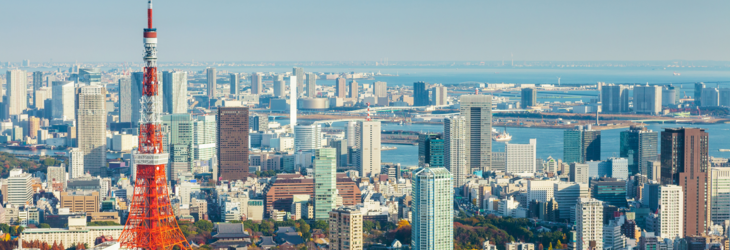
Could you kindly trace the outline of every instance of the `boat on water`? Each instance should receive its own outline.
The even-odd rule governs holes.
[[[496,129],[492,128],[492,139],[497,142],[507,142],[511,140],[512,138],[512,137],[508,132],[507,134],[506,128],[501,132],[497,131]]]
[[[719,152],[730,152],[730,149],[719,149]]]

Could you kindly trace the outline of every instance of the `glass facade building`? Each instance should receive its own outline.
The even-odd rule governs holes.
[[[453,242],[454,238],[453,229],[453,200],[454,192],[451,173],[444,168],[419,168],[412,173],[412,216],[411,245],[412,249],[417,250],[446,250],[453,249]]]

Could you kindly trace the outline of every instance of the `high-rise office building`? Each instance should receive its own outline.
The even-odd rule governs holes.
[[[347,90],[346,83],[346,79],[342,77],[338,77],[335,82],[335,97],[340,98],[346,98],[347,96]]]
[[[626,181],[613,178],[607,178],[603,177],[596,180],[592,180],[590,184],[591,197],[602,201],[606,204],[615,206],[620,208],[623,207],[627,207],[626,190]]]
[[[8,178],[7,179],[7,203],[12,204],[19,207],[20,206],[32,205],[33,204],[32,175],[28,173],[24,173],[22,169],[17,168],[11,170]]]
[[[702,82],[698,83],[695,83],[694,88],[694,102],[695,106],[701,106],[702,104],[701,105],[702,92],[705,87],[705,84]]]
[[[301,93],[302,92],[297,92],[297,88],[294,86],[297,86],[297,77],[290,77],[290,97],[289,95],[290,103],[290,115],[289,119],[291,128],[297,125],[298,125],[297,120],[297,93]]]
[[[359,129],[359,145],[358,145],[360,160],[359,165],[359,174],[363,177],[374,177],[381,174],[381,125],[379,121],[358,121]]]
[[[254,131],[260,132],[264,132],[268,130],[269,125],[268,118],[269,118],[268,114],[262,113],[255,113],[250,116],[249,121],[249,127]]]
[[[603,205],[601,201],[590,198],[580,198],[575,210],[577,248],[578,250],[603,249]]]
[[[710,189],[709,193],[711,202],[710,206],[711,210],[711,219],[714,225],[722,225],[726,220],[730,220],[730,168],[724,167],[712,167],[710,171]]]
[[[431,104],[438,106],[448,105],[448,99],[447,95],[448,91],[447,87],[443,86],[434,86],[433,89],[432,93]]]
[[[29,117],[28,120],[28,125],[27,136],[31,137],[32,138],[36,138],[38,130],[40,130],[40,118],[36,117]]]
[[[363,214],[357,209],[353,209],[346,207],[342,207],[330,212],[329,213],[329,249],[334,250],[363,250]]]
[[[419,150],[418,153],[419,166],[424,166],[424,164],[428,164],[432,167],[445,167],[444,156],[444,140],[442,134],[420,134],[418,141],[418,146]]]
[[[304,96],[304,92],[305,74],[302,68],[296,67],[294,67],[292,73],[292,78],[296,78],[295,81],[296,82],[292,81],[294,83],[296,83],[296,93],[300,96]]]
[[[239,93],[239,75],[236,73],[230,73],[229,76],[229,82],[230,94],[235,95],[233,96],[237,97]]]
[[[273,86],[274,96],[278,98],[285,98],[286,96],[286,83],[284,80],[282,75],[275,75],[274,78],[273,82]]]
[[[306,96],[311,98],[315,98],[317,97],[316,84],[317,75],[313,73],[307,73],[306,76],[307,80],[306,85],[307,90],[306,91]]]
[[[349,85],[350,94],[350,98],[357,102],[359,98],[359,93],[358,84],[353,78],[352,82],[351,80]]]
[[[590,179],[590,173],[589,175],[590,169],[589,164],[573,162],[574,163],[570,163],[570,167],[569,180],[572,182],[588,184]]]
[[[201,161],[207,161],[212,159],[217,153],[217,146],[218,128],[218,123],[215,115],[205,115],[203,116],[197,116],[196,120],[193,122],[194,160]]]
[[[42,87],[43,83],[43,72],[39,71],[35,71],[32,75],[33,83],[33,90],[36,91]]]
[[[249,109],[246,107],[219,107],[217,119],[218,124],[217,147],[218,148],[217,155],[220,177],[224,180],[247,180],[249,169],[249,128],[248,124],[249,118]]]
[[[309,125],[300,125],[294,126],[294,145],[295,151],[302,151],[318,149],[322,147],[321,140],[322,142],[321,125],[317,124],[313,124]]]
[[[33,95],[34,107],[37,109],[42,110],[40,109],[45,109],[45,101],[48,100],[52,99],[52,89],[49,87],[42,87],[37,90],[36,89]],[[51,105],[49,105],[49,108],[51,108]]]
[[[52,115],[54,119],[59,119],[68,120],[75,119],[75,107],[76,97],[75,93],[74,82],[68,81],[53,81],[52,94],[53,97],[52,102]]]
[[[133,109],[132,111],[133,102],[139,102],[139,100],[132,100],[132,94],[133,88],[131,78],[127,77],[123,77],[118,80],[118,95],[119,119],[118,117],[120,123],[130,123],[130,129],[131,127],[133,114],[132,116]]]
[[[333,148],[320,148],[313,151],[315,152],[313,165],[314,165],[314,181],[315,185],[314,196],[314,206],[315,210],[314,215],[314,220],[327,220],[329,217],[329,213],[335,208],[338,192],[336,184],[336,150]]]
[[[165,71],[163,74],[163,95],[164,93],[163,110],[164,113],[172,114],[187,113],[188,108],[187,99],[188,95],[187,90],[188,81],[187,80],[187,72],[183,71]]]
[[[631,176],[638,173],[647,176],[649,171],[647,166],[648,162],[656,160],[659,148],[658,141],[658,133],[641,126],[631,126],[629,130],[623,131],[620,134],[620,157],[628,158],[629,164],[629,171]]]
[[[708,175],[710,170],[709,153],[708,149],[709,143],[709,135],[704,129],[696,128],[666,128],[661,134],[661,183],[667,185],[678,185],[682,187],[685,199],[684,224],[684,235],[702,235],[711,224],[710,215],[710,199],[708,187]]]
[[[84,170],[94,176],[105,176],[107,164],[106,158],[107,146],[106,130],[107,120],[106,97],[106,89],[100,85],[89,85],[81,87],[77,91],[76,117],[77,125],[78,148],[84,153]]]
[[[720,88],[719,91],[719,105],[723,107],[730,107],[730,88]]]
[[[251,84],[251,94],[262,94],[263,90],[263,81],[262,79],[263,75],[257,72],[255,72],[251,74],[251,80],[250,78]]]
[[[611,84],[611,85],[602,86],[600,93],[601,95],[602,113],[616,113],[629,112],[629,89],[624,86]]]
[[[170,158],[168,166],[168,179],[173,180],[178,180],[178,175],[192,171],[192,168],[194,156],[194,125],[190,114],[183,113],[181,114],[174,114],[164,115],[162,119],[164,135],[163,144],[163,150],[169,154]]]
[[[22,70],[15,69],[7,71],[6,78],[6,100],[9,112],[8,115],[17,115],[22,113],[27,107],[27,75],[26,71]]]
[[[597,130],[593,130],[589,124],[587,127],[578,126],[574,129],[564,131],[564,156],[563,158],[564,162],[569,164],[573,162],[583,163],[587,161],[596,161],[600,160],[600,136],[601,132]]]
[[[78,72],[78,82],[82,85],[101,85],[101,70],[98,68],[80,68]]]
[[[216,75],[217,77],[216,68],[208,68],[206,69],[207,83],[207,95],[209,100],[216,98],[217,82]]]
[[[679,94],[680,94],[679,90],[677,88],[670,84],[671,85],[665,86],[663,87],[662,92],[662,104],[663,106],[676,105],[678,102],[680,98]]]
[[[454,192],[451,173],[444,168],[430,168],[426,167],[415,170],[412,175],[412,202],[411,209],[412,213],[411,228],[411,248],[415,250],[437,249],[441,250],[453,249],[453,242],[454,238],[453,229],[453,198]]]
[[[506,143],[505,148],[506,157],[505,162],[505,172],[510,173],[534,173],[537,171],[536,156],[536,139],[530,139],[528,144],[524,144]]]
[[[633,91],[634,112],[638,114],[653,114],[655,115],[660,113],[662,109],[662,87],[658,85],[649,86],[648,84],[644,86],[636,85]]]
[[[521,91],[521,107],[522,109],[526,109],[537,104],[536,98],[537,94],[537,90],[534,88],[522,88]]]
[[[718,88],[703,88],[702,91],[701,101],[701,106],[704,107],[716,107],[720,105],[720,93]]]
[[[466,119],[462,115],[444,118],[444,165],[453,175],[455,187],[460,187],[466,183],[465,177],[470,173],[470,168],[468,164],[468,159],[469,155],[466,151],[467,144],[469,141],[466,131]]]
[[[357,142],[359,141],[357,127],[357,122],[353,121],[349,121],[345,129],[345,136],[347,140],[347,146],[350,147],[355,147],[360,144]]]
[[[492,97],[489,95],[462,95],[460,98],[460,113],[466,120],[466,134],[469,141],[466,145],[466,151],[468,155],[467,164],[471,170],[477,169],[485,171],[490,170],[491,163],[492,143],[491,137],[492,121],[491,106]]]
[[[71,148],[68,153],[69,157],[69,163],[68,168],[69,178],[71,179],[80,177],[84,175],[84,155],[82,151],[78,148]]]
[[[430,103],[428,90],[426,88],[426,83],[424,82],[414,82],[413,85],[413,106],[428,106]]]
[[[374,81],[373,95],[377,97],[386,97],[388,96],[387,89],[387,82],[377,81],[375,83]]]

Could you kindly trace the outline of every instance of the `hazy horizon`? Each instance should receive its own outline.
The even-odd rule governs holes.
[[[725,10],[730,9],[730,1],[686,2],[682,1],[600,2],[568,1],[554,2],[532,1],[515,2],[469,1],[372,1],[362,2],[340,1],[231,1],[154,0],[154,24],[159,34],[159,57],[161,62],[195,61],[200,62],[341,62],[359,61],[424,62],[511,61],[520,62],[701,61],[722,62],[730,59],[730,47],[725,44],[730,37],[724,30],[730,25]],[[25,59],[35,62],[142,62],[142,30],[146,23],[146,0],[109,1],[71,0],[67,1],[6,1],[0,11],[0,21],[7,24],[0,52],[0,61],[20,62]]]

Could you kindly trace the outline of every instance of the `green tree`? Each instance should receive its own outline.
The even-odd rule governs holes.
[[[210,233],[213,229],[214,226],[213,223],[207,220],[199,220],[194,223],[194,224],[197,228],[201,233],[204,232]]]
[[[371,232],[372,230],[376,228],[376,226],[374,222],[370,220],[364,220],[363,223],[363,231],[366,232]]]
[[[41,223],[40,226],[40,228],[51,228],[51,226],[49,224],[45,223]]]
[[[313,226],[312,227],[312,228],[317,229],[319,229],[325,232],[326,233],[328,233],[329,227],[328,222],[324,220],[318,220],[316,221],[315,221]]]

